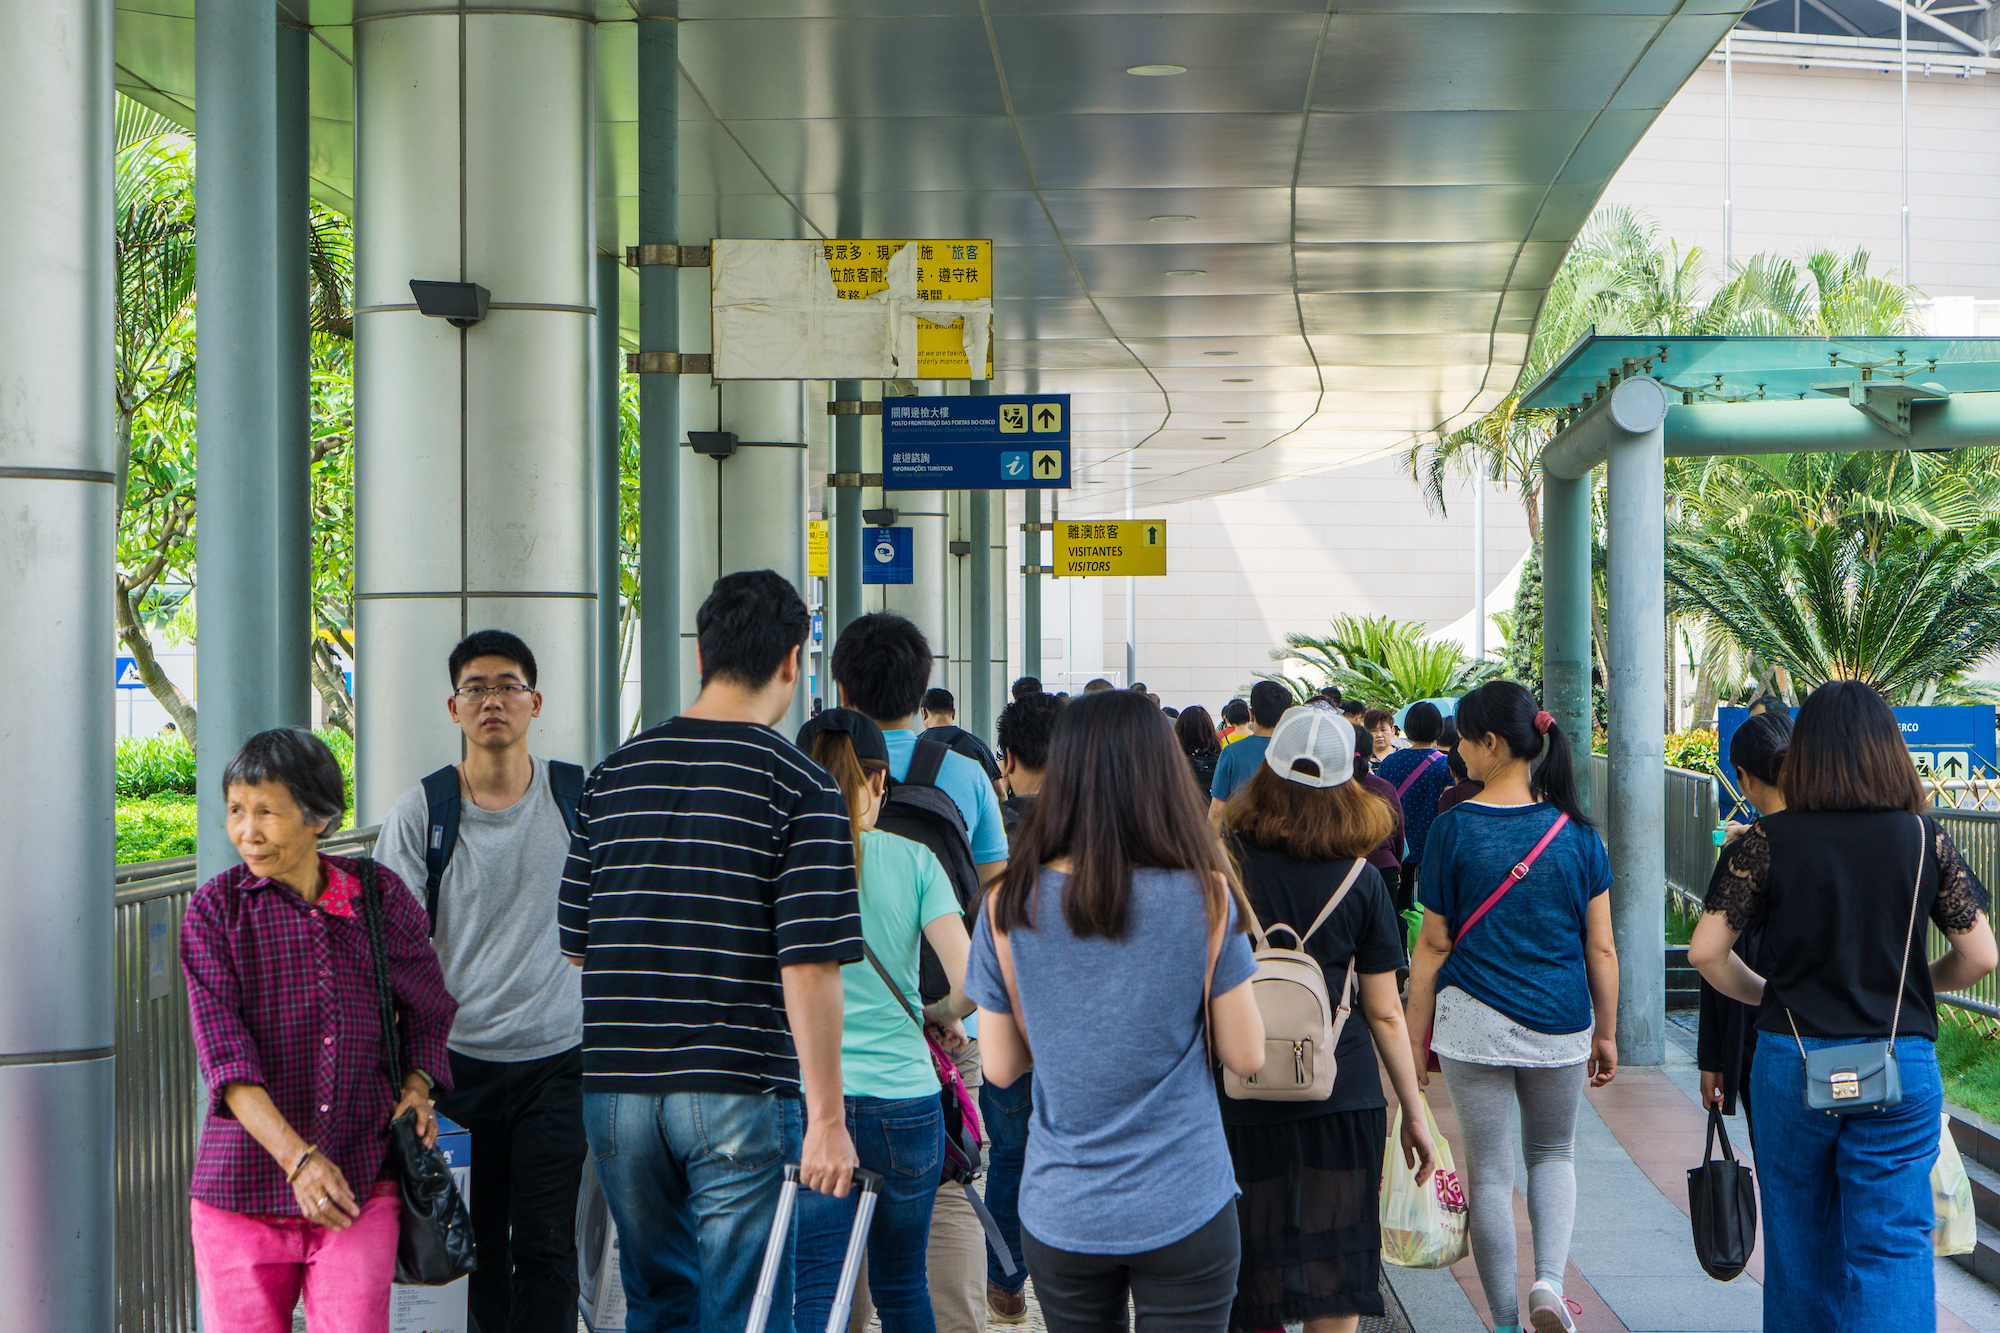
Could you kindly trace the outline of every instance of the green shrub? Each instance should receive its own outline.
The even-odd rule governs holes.
[[[115,809],[116,861],[123,864],[191,855],[195,852],[196,802],[191,795],[166,795],[149,799],[121,800]]]
[[[1717,737],[1715,732],[1704,727],[1696,727],[1667,734],[1664,739],[1665,761],[1668,766],[1706,774],[1714,773],[1717,754]]]
[[[1936,1051],[1947,1097],[1990,1120],[2000,1120],[2000,1043],[1987,1037],[1960,1017],[1965,1012],[1939,1005],[1939,1030]]]
[[[115,759],[116,791],[120,798],[147,798],[162,795],[193,795],[196,790],[196,764],[194,752],[177,732],[149,736],[120,738],[117,742]]]

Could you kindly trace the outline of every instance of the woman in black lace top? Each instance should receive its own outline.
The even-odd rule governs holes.
[[[1786,810],[1762,818],[1724,851],[1689,951],[1690,962],[1723,994],[1756,1007],[1757,1041],[1750,1085],[1765,1237],[1764,1329],[1773,1332],[1926,1327],[1934,1318],[1929,1174],[1936,1156],[1942,1091],[1934,1051],[1936,990],[1963,990],[1994,969],[1997,951],[1987,916],[1990,897],[1933,818],[1891,709],[1871,687],[1843,680],[1815,690],[1800,710],[1780,775]],[[1900,1104],[1881,1112],[1832,1115],[1805,1105],[1805,1050],[1892,1037],[1903,1084]],[[1740,932],[1762,928],[1761,976],[1731,950]],[[1944,956],[1927,965],[1919,919],[1932,920],[1951,944]]]

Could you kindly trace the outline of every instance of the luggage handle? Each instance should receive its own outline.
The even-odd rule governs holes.
[[[746,1333],[765,1333],[771,1311],[779,1267],[782,1262],[800,1185],[800,1165],[796,1163],[783,1164],[779,1198],[746,1326]],[[848,1324],[869,1228],[883,1186],[882,1174],[856,1166],[851,1173],[860,1196],[837,1291],[827,1327],[829,1333],[844,1333]]]

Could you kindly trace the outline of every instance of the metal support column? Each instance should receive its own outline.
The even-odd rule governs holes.
[[[597,603],[597,714],[591,758],[596,762],[616,749],[622,738],[621,578],[620,571],[621,523],[621,417],[620,262],[616,256],[601,253],[596,256],[597,412],[593,462],[596,518],[595,524]]]
[[[311,318],[308,276],[311,217],[309,190],[309,31],[301,24],[287,21],[276,29],[275,176],[274,289],[277,345],[270,372],[275,383],[278,429],[271,442],[277,541],[274,545],[276,672],[269,684],[272,714],[284,725],[309,727],[312,717],[311,650],[317,630],[313,607],[312,545],[310,489],[311,409]]]
[[[1042,669],[1041,655],[1042,635],[1041,617],[1042,567],[1044,544],[1041,529],[1041,491],[1031,489],[1024,491],[1023,575],[1023,596],[1021,626],[1023,654],[1022,674],[1039,679]]]
[[[992,492],[977,489],[966,496],[969,508],[967,537],[970,547],[968,634],[968,690],[961,709],[961,725],[991,743],[995,715],[992,666],[993,632]],[[969,396],[984,397],[991,395],[990,380],[976,379],[968,383]]]
[[[843,380],[834,382],[834,470],[840,482],[832,487],[834,506],[831,541],[834,593],[834,631],[829,637],[829,653],[840,632],[862,613],[862,574],[861,545],[863,494],[859,481],[863,468],[862,422],[858,407],[863,393],[862,381]],[[851,409],[843,408],[844,403],[856,405]]]
[[[590,0],[483,0],[477,9],[448,0],[355,0],[353,17],[356,107],[356,385],[357,821],[373,822],[424,773],[463,755],[463,737],[448,718],[446,661],[454,643],[471,631],[494,626],[518,633],[536,654],[545,708],[535,726],[536,754],[578,763],[589,756],[597,733],[597,569],[594,546],[592,174],[595,8]],[[491,293],[486,318],[461,328],[414,308],[411,279],[475,283]]]
[[[0,719],[0,897],[0,1165],[0,1322],[12,1333],[57,1333],[114,1328],[112,841],[113,837],[112,579],[116,504],[113,411],[113,21],[111,0],[37,0],[0,7],[0,251],[0,536],[0,679],[7,689]]]
[[[305,215],[288,215],[287,205],[304,206],[304,126],[295,123],[281,136],[279,121],[303,117],[303,31],[279,28],[270,8],[203,0],[196,7],[197,138],[206,146],[196,264],[206,315],[198,324],[197,556],[201,580],[201,684],[196,742],[198,782],[197,865],[202,878],[218,873],[239,860],[227,837],[222,772],[244,739],[269,727],[307,724],[304,655],[312,633],[300,582],[309,548],[305,526],[306,372],[290,361],[305,351]],[[288,187],[280,179],[293,170],[302,176]],[[281,31],[290,57],[280,60]]]
[[[645,354],[680,351],[678,266],[646,263],[640,267],[641,429],[640,460],[641,726],[653,727],[677,714],[687,701],[681,666],[679,373],[644,370]],[[649,19],[638,24],[639,237],[641,245],[678,243],[678,19]]]
[[[1592,654],[1591,481],[1589,473],[1575,479],[1559,476],[1544,466],[1541,492],[1543,608],[1542,643],[1543,706],[1555,717],[1569,739],[1582,801],[1589,807],[1592,706],[1591,675]]]
[[[1664,459],[1668,393],[1657,381],[1640,375],[1620,382],[1549,443],[1542,456],[1546,475],[1575,480],[1545,500],[1544,599],[1546,660],[1581,649],[1587,664],[1590,585],[1588,476],[1597,462],[1608,459],[1608,630],[1609,788],[1604,806],[1613,885],[1612,912],[1621,973],[1617,1036],[1622,1063],[1656,1065],[1664,1060],[1665,767],[1660,702],[1664,696]],[[1586,700],[1589,673],[1580,673]],[[1587,754],[1588,731],[1578,739]]]

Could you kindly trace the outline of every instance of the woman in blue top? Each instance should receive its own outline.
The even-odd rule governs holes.
[[[978,1006],[986,1082],[1006,1088],[1034,1066],[1034,1099],[1019,1204],[1027,1264],[1049,1330],[1124,1329],[1129,1296],[1140,1329],[1225,1330],[1238,1270],[1237,1187],[1209,1069],[1208,1040],[1225,1066],[1246,1078],[1264,1064],[1264,1028],[1248,985],[1256,966],[1232,902],[1233,872],[1209,826],[1190,769],[1156,707],[1130,691],[1103,691],[1074,698],[1057,716],[1041,794],[1017,831],[1008,869],[976,926],[966,990]],[[1213,996],[1204,1032],[1204,989]]]
[[[842,1072],[847,1124],[860,1164],[885,1178],[868,1239],[868,1285],[885,1333],[935,1333],[927,1280],[927,1246],[945,1146],[938,1080],[922,1030],[908,1011],[919,1007],[918,938],[929,939],[953,987],[949,995],[921,1011],[927,1023],[959,1036],[958,1020],[972,1011],[962,989],[969,942],[953,887],[936,857],[926,846],[874,828],[886,794],[890,760],[884,735],[874,722],[852,709],[826,709],[802,727],[797,743],[842,786],[855,845],[864,946],[897,981],[898,997],[868,961],[843,970]],[[798,1197],[793,1320],[797,1333],[821,1333],[827,1324],[858,1200],[802,1191]]]
[[[1572,1306],[1561,1293],[1575,1206],[1574,1125],[1586,1075],[1594,1087],[1610,1082],[1616,1070],[1617,965],[1607,891],[1612,881],[1604,845],[1578,804],[1567,735],[1520,684],[1497,680],[1469,693],[1458,703],[1459,754],[1470,778],[1486,784],[1479,794],[1436,817],[1426,840],[1419,900],[1426,911],[1408,985],[1408,1021],[1423,1081],[1425,1036],[1440,1061],[1463,1140],[1473,1253],[1498,1333],[1519,1333],[1512,1120],[1519,1115],[1537,1276],[1528,1295],[1528,1317],[1537,1333],[1572,1333]]]

